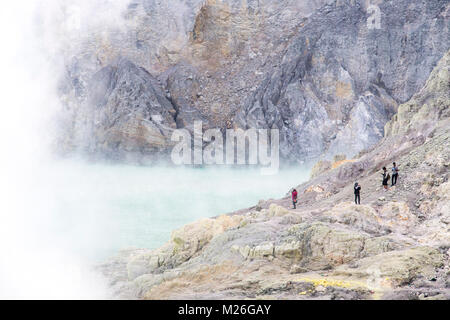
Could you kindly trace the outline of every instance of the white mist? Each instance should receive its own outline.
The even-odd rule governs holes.
[[[291,188],[307,178],[307,170],[280,171],[276,176],[261,176],[258,170],[154,168],[119,165],[91,164],[78,160],[56,160],[49,152],[54,133],[50,124],[60,105],[55,90],[61,64],[57,57],[64,34],[53,35],[44,32],[52,23],[47,26],[46,15],[58,16],[58,1],[21,1],[4,4],[0,13],[2,48],[0,52],[0,85],[1,90],[0,147],[0,299],[110,299],[105,279],[93,271],[92,265],[108,257],[121,248],[132,246],[154,248],[168,240],[172,230],[200,218],[214,216],[256,204],[259,199],[281,197]],[[95,8],[92,1],[80,1],[82,8]],[[92,15],[91,9],[86,9],[81,20]]]

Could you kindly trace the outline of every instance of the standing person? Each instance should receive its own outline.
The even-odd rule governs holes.
[[[358,183],[357,181],[354,186],[355,203],[356,204],[360,204],[360,193],[361,187]]]
[[[296,189],[293,189],[292,194],[292,196],[293,208],[296,209],[297,197],[298,194]]]
[[[387,171],[386,167],[383,167],[383,171],[382,175],[383,177],[382,184],[385,190],[388,190],[388,181],[390,180],[390,176],[388,172]]]
[[[395,186],[397,181],[398,175],[399,170],[395,162],[393,162],[392,173],[392,181],[391,186]]]

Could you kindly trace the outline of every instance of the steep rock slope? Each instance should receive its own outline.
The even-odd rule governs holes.
[[[279,200],[261,201],[254,207],[212,219],[204,219],[174,231],[169,242],[158,250],[136,249],[125,250],[98,268],[110,279],[112,289],[117,296],[124,298],[169,299],[243,299],[247,298],[282,299],[450,299],[450,285],[450,184],[449,180],[450,120],[448,112],[450,105],[449,76],[450,52],[446,52],[424,87],[409,101],[399,107],[400,111],[387,126],[388,135],[374,147],[353,162],[344,162],[341,166],[325,172],[297,187],[300,195],[298,209],[292,210],[289,195]],[[397,185],[386,192],[381,185],[380,167],[389,165],[394,160],[400,165],[400,177]],[[353,184],[356,179],[362,186],[362,205],[353,205]],[[436,112],[421,112],[424,108]]]
[[[289,46],[283,55],[281,65],[272,70],[240,114],[241,123],[251,127],[275,127],[281,130],[282,146],[281,153],[288,158],[299,159],[316,158],[325,152],[329,157],[342,152],[350,158],[363,149],[376,143],[383,135],[383,127],[396,110],[397,103],[406,101],[423,85],[433,66],[448,48],[448,43],[432,31],[442,28],[444,37],[448,39],[448,26],[442,10],[446,8],[444,2],[382,2],[379,7],[382,14],[379,29],[368,27],[368,14],[361,5],[325,6],[312,15],[289,42]],[[433,49],[433,42],[439,46]],[[418,66],[418,60],[425,62]]]
[[[78,109],[74,110],[74,127],[69,127],[68,134],[73,134],[76,146],[81,151],[94,155],[120,160],[139,158],[146,154],[154,154],[165,150],[170,143],[170,135],[176,127],[177,111],[172,103],[167,97],[159,81],[142,68],[138,67],[126,59],[121,58],[94,74],[89,83],[89,91],[86,99]]]
[[[396,111],[398,104],[407,101],[423,85],[433,67],[448,49],[449,29],[449,3],[444,0],[422,1],[379,1],[370,6],[364,1],[355,0],[341,1],[324,0],[320,1],[249,1],[236,0],[180,1],[167,2],[143,0],[132,1],[124,13],[120,24],[89,32],[64,46],[64,53],[67,58],[67,80],[61,90],[69,113],[92,112],[88,109],[76,110],[88,100],[92,76],[102,68],[110,68],[119,57],[124,57],[137,66],[144,68],[160,80],[166,97],[177,111],[177,127],[190,126],[194,120],[204,120],[208,127],[228,128],[241,127],[278,128],[281,133],[281,156],[291,162],[309,160],[344,153],[349,157],[374,144],[382,137],[384,125]],[[75,129],[62,135],[63,146],[79,146],[72,138],[80,133]],[[149,152],[145,134],[141,140],[143,144],[142,157]],[[68,128],[79,128],[67,115]],[[115,150],[98,148],[98,152],[112,154]],[[92,135],[93,145],[98,145],[97,137]],[[120,143],[124,146],[129,142],[125,139]]]

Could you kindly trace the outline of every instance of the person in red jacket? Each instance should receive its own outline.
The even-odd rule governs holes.
[[[292,196],[293,208],[296,209],[297,197],[298,194],[296,189],[293,189],[292,194]]]

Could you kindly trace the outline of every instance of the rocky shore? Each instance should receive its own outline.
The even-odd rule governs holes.
[[[173,232],[169,242],[157,250],[137,249],[124,250],[97,268],[108,278],[115,297],[130,299],[450,299],[450,184],[449,180],[450,128],[450,52],[447,52],[434,69],[423,87],[409,101],[398,106],[398,111],[386,125],[384,138],[374,146],[350,160],[339,159],[333,164],[318,166],[309,182],[298,186],[299,198],[297,209],[293,210],[289,195],[282,199],[261,201],[253,207],[211,219],[200,220]],[[382,189],[380,172],[383,166],[390,167],[393,161],[399,163],[400,175],[397,185],[386,191]],[[356,180],[362,186],[360,206],[353,203],[353,185]]]

